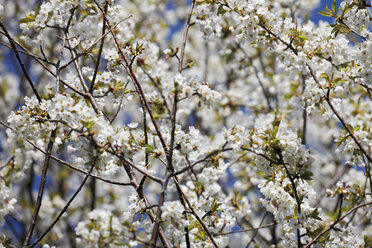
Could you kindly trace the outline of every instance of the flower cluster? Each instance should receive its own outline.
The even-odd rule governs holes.
[[[0,246],[81,247],[249,247],[257,246],[294,247],[371,247],[371,157],[372,141],[371,60],[371,15],[367,1],[345,0],[326,7],[319,13],[333,20],[332,24],[323,22],[316,24],[308,14],[319,4],[320,0],[200,0],[191,2],[160,0],[47,0],[35,5],[33,0],[0,1],[0,45],[5,47],[0,51],[0,92],[0,129]],[[19,237],[18,226],[25,230],[25,237]],[[21,64],[10,68],[11,61]],[[8,48],[15,56],[12,61]]]

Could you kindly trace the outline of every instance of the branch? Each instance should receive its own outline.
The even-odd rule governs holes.
[[[326,100],[331,109],[348,132],[357,145],[361,151],[367,158],[370,162],[372,162],[372,158],[371,157],[360,143],[356,138],[353,133],[353,132],[347,125],[343,119],[339,114],[332,104],[329,97],[330,89],[329,87],[326,96]],[[289,44],[283,40],[266,27],[263,25],[260,26],[265,30],[271,35],[287,46],[287,48],[289,48],[297,55],[298,55],[298,51],[290,44]],[[320,84],[315,75],[312,69],[309,64],[306,64],[309,70],[311,75],[317,84],[320,85]]]
[[[181,174],[188,170],[192,169],[193,167],[209,158],[221,152],[233,150],[233,148],[225,148],[221,147],[223,148],[219,149],[213,151],[207,155],[202,158],[195,161],[193,163],[186,167],[182,169],[171,174],[171,176],[176,176]]]
[[[254,231],[259,230],[265,228],[271,227],[276,225],[276,223],[273,223],[264,225],[254,228],[245,229],[241,230],[233,231],[217,234],[214,235],[216,236],[225,235],[238,233]]]
[[[340,115],[331,102],[330,97],[330,92],[331,88],[329,87],[326,94],[326,101],[332,110],[349,134],[359,148],[362,153],[366,156],[370,163],[371,161],[372,163],[372,159],[368,152],[363,147],[355,136],[353,132],[353,130],[351,130],[344,120]],[[319,86],[320,84],[313,71],[311,67],[307,64],[307,66],[309,69],[310,73],[314,80]]]
[[[42,203],[42,199],[44,191],[46,180],[48,167],[55,138],[56,136],[57,126],[57,124],[51,133],[46,153],[42,170],[41,180],[40,182],[37,200],[35,206],[34,212],[32,216],[32,218],[26,238],[24,242],[24,246],[28,245],[31,239],[34,228],[35,227],[39,211]]]
[[[0,20],[0,27],[2,28],[5,33],[5,34],[9,41],[13,51],[14,52],[17,59],[25,76],[31,87],[35,95],[39,102],[40,103],[42,99],[41,98],[36,89],[33,82],[26,69],[20,57],[14,41],[10,34],[9,35],[8,31],[2,22]]]
[[[195,0],[192,0],[189,12],[188,17],[186,24],[186,25],[183,36],[183,40],[182,44],[180,57],[178,67],[178,72],[181,73],[182,71],[183,62],[185,49],[187,41],[188,32],[190,27],[190,23],[194,6],[195,4]]]
[[[344,168],[337,173],[330,181],[328,185],[327,187],[326,185],[326,189],[328,189],[330,188],[337,183],[338,180],[350,169],[351,165],[348,163],[347,162],[344,166]],[[323,198],[326,194],[326,191],[322,191],[324,192],[318,196],[315,202],[315,206],[318,206]]]
[[[104,117],[108,120],[108,118],[104,112],[99,110],[99,109],[92,95],[92,94],[89,93],[89,90],[86,84],[80,67],[77,61],[78,60],[74,60],[74,64],[77,74],[78,72],[78,77],[82,86],[84,90],[85,96],[89,101],[91,104],[96,114],[102,113]],[[75,59],[76,57],[76,55],[74,51],[71,46],[70,42],[70,38],[67,30],[66,29],[65,34],[66,38],[72,58]]]
[[[368,203],[361,204],[357,206],[354,207],[342,216],[338,218],[337,219],[334,223],[333,223],[327,228],[316,236],[312,241],[307,244],[306,245],[304,248],[308,248],[309,247],[313,244],[326,233],[330,231],[335,225],[346,217],[350,214],[362,207],[367,206],[372,204],[372,202],[366,202]]]
[[[58,162],[74,170],[84,174],[88,174],[89,173],[79,168],[74,166],[67,162],[54,156],[55,155],[51,155],[51,158],[57,162]],[[96,179],[115,185],[124,186],[129,186],[133,184],[131,183],[123,183],[114,181],[100,177],[101,176],[93,175],[91,174],[90,176]],[[45,151],[40,147],[35,144],[30,140],[26,138],[25,140],[36,149],[44,154],[47,154],[47,152]],[[15,132],[15,131],[13,128],[1,121],[0,120],[0,124],[9,129],[10,129]]]
[[[163,206],[165,199],[165,194],[166,192],[169,179],[169,177],[163,182],[159,199],[155,221],[152,231],[151,242],[152,243],[151,247],[153,248],[156,246],[157,238],[159,234],[161,218],[161,214],[162,212],[161,207]],[[165,173],[167,174],[168,172],[166,169]]]
[[[272,107],[270,102],[270,98],[268,90],[265,88],[261,79],[258,74],[259,71],[258,71],[257,67],[253,64],[253,60],[251,56],[250,58],[244,49],[243,49],[239,43],[236,43],[237,47],[241,50],[247,59],[249,60],[250,64],[254,70],[255,71],[255,75],[261,88],[268,106],[269,113],[270,112],[272,111]]]
[[[191,204],[186,196],[183,192],[178,182],[176,180],[175,183],[177,187],[178,188],[180,193],[181,193],[183,198],[186,202],[193,215],[194,215],[197,220],[201,225],[204,230],[207,234],[207,235],[215,247],[217,248],[219,247],[210,231],[209,232],[208,228],[204,222],[198,215],[194,209],[192,204]]]
[[[46,230],[33,244],[28,247],[31,248],[37,245],[51,230],[57,223],[64,213],[65,213],[72,202],[79,193],[89,177],[94,167],[96,160],[97,159],[95,159],[89,171],[83,180],[81,184],[70,199],[59,214],[53,222]]]
[[[94,86],[96,78],[98,71],[99,66],[102,53],[104,44],[104,39],[105,37],[103,35],[105,34],[106,24],[105,16],[103,16],[103,21],[102,34],[103,37],[101,41],[97,58],[97,61],[95,67],[93,78],[89,88],[89,93],[93,95]],[[107,12],[108,3],[106,0],[104,7],[104,11]]]
[[[158,125],[149,105],[144,93],[142,87],[134,73],[131,67],[129,67],[130,64],[123,51],[121,47],[113,27],[107,17],[102,6],[99,4],[97,0],[94,0],[94,1],[100,10],[104,17],[106,21],[106,23],[109,28],[115,43],[120,53],[121,57],[120,62],[123,66],[127,73],[131,79],[131,80],[137,89],[145,104],[147,110],[151,118],[152,122],[154,126],[159,139],[161,143],[165,153],[168,154],[168,149],[166,145],[165,141],[160,131],[159,125]]]

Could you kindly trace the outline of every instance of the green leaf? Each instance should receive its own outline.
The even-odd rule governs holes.
[[[319,221],[323,220],[319,217],[319,211],[317,207],[310,215],[311,217],[317,220],[321,220]]]
[[[328,17],[332,17],[333,15],[323,10],[319,12],[318,13],[318,14]]]
[[[346,13],[352,9],[353,8],[349,6],[344,8],[341,16],[343,17]]]
[[[372,235],[364,235],[364,243],[365,243],[364,247],[367,248],[372,247]]]
[[[272,125],[273,123],[273,130],[272,135],[273,133],[273,138],[275,138],[279,129],[279,124],[280,126],[281,119],[280,117],[276,117],[273,122]]]
[[[93,121],[89,121],[86,127],[89,131],[94,123]]]
[[[326,213],[326,215],[332,220],[330,221],[335,221],[336,220],[338,215],[338,211],[334,211],[330,212]]]
[[[126,221],[123,223],[122,223],[125,227],[130,228],[132,227],[132,224],[130,222]]]
[[[319,234],[325,230],[326,229],[326,225],[324,224],[320,224],[318,228],[312,232],[309,233],[309,237],[314,238]],[[324,242],[327,238],[327,237],[329,234],[328,233],[322,236],[322,237],[318,239],[320,243],[321,242]]]
[[[63,143],[59,145],[58,144],[57,154],[61,153],[64,149],[65,145],[65,141],[63,141]]]
[[[334,34],[335,39],[338,35],[339,33],[339,30],[334,31],[335,29],[332,31]]]
[[[331,7],[332,11],[336,14],[337,13],[336,4],[336,0],[334,0]]]
[[[221,4],[218,8],[217,12],[217,16],[222,15],[223,15],[227,12],[223,7]]]
[[[342,83],[346,81],[347,80],[345,80],[340,77],[336,77],[338,78],[334,79],[332,83],[335,84]]]
[[[362,25],[363,26],[360,26],[359,30],[361,33],[364,28],[364,25]]]
[[[326,5],[325,7],[326,13],[327,11],[330,15],[331,14],[332,17],[336,16],[334,15],[336,14],[331,11],[333,10],[330,10]]]
[[[229,53],[225,55],[224,56],[224,57],[226,61],[226,63],[230,63],[235,57],[234,53]]]
[[[321,73],[321,76],[328,82],[329,82],[329,78],[328,74],[325,73]]]
[[[154,147],[148,144],[146,144],[144,145],[145,149],[145,153],[153,153],[154,151]]]
[[[310,171],[305,171],[301,176],[302,179],[307,180],[311,180],[314,174]]]
[[[338,24],[337,27],[338,31],[342,33],[347,33],[347,34],[351,32],[350,28],[346,25],[342,23],[343,24]]]
[[[258,175],[262,176],[266,176],[267,174],[264,172],[260,170],[259,170],[255,173]]]
[[[19,22],[21,25],[21,23],[25,23],[34,22],[36,17],[35,16],[35,15],[31,13],[32,14],[27,15],[26,17],[21,19]]]
[[[305,196],[304,194],[299,194],[298,198],[300,203],[302,203]],[[298,208],[297,204],[296,207]],[[296,212],[298,212],[297,210]]]
[[[299,35],[299,39],[300,38],[303,40],[308,40],[309,41],[310,40],[307,36],[303,35]]]
[[[206,236],[204,232],[204,231],[201,230],[195,234],[196,238],[196,240],[205,241],[206,240]]]
[[[39,10],[40,8],[39,4],[40,6],[40,2],[38,2],[35,4],[34,13],[35,11],[35,16],[39,15]]]
[[[80,124],[81,122],[83,126],[88,129],[88,131],[91,129],[94,123],[93,121],[88,121],[80,120]]]
[[[349,129],[350,130],[354,130],[353,126],[350,124],[346,124],[346,125]]]

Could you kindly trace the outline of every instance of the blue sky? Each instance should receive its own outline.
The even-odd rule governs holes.
[[[323,16],[317,13],[320,12],[318,11],[324,10],[325,6],[328,6],[330,9],[332,2],[333,4],[333,0],[320,0],[320,2],[317,8],[313,10],[311,14],[310,15],[310,20],[311,20],[316,23],[318,23],[320,19],[321,20],[329,22],[332,22],[332,18]],[[342,1],[341,0],[337,0],[337,8]]]
[[[318,7],[310,13],[310,18],[313,22],[318,23],[320,19],[321,20],[329,22],[333,22],[332,18],[321,16],[323,15],[317,14],[319,11],[324,10],[325,5],[326,6],[330,7],[333,1],[334,0],[320,0],[320,3]],[[8,222],[6,222],[5,227],[7,229],[12,229],[12,227],[20,234],[24,231],[19,223],[13,219],[9,217]],[[10,56],[9,55],[6,59],[5,57],[5,63],[11,71],[15,71],[17,73],[15,66],[13,65],[13,61],[10,60]],[[40,179],[40,177],[35,177],[34,180],[33,189],[37,189]],[[179,23],[178,25],[174,27],[176,29],[172,31],[175,31],[178,29],[183,27],[183,23]],[[337,0],[337,6],[340,4],[341,0]]]

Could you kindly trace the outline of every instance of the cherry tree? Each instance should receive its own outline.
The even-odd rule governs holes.
[[[363,0],[347,0],[327,6],[318,14],[328,17],[330,21],[317,24],[309,20],[309,13],[321,2],[316,0],[195,0],[189,1],[145,0],[0,0],[0,57],[4,60],[0,66],[0,220],[1,228],[0,241],[3,247],[315,247],[372,247],[372,176],[372,43],[370,2]]]

